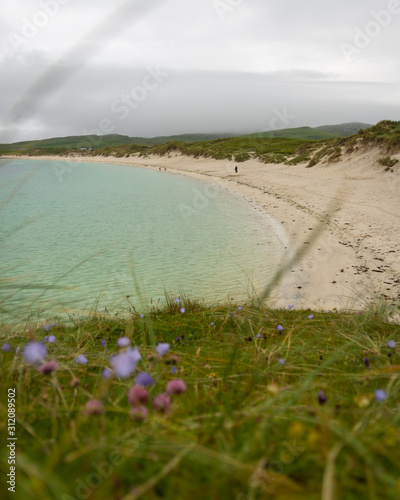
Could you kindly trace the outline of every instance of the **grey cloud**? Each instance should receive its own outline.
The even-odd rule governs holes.
[[[340,44],[353,42],[355,30],[365,28],[373,13],[388,8],[389,0],[336,0],[282,1],[244,0],[221,20],[215,10],[213,0],[190,2],[186,0],[141,0],[120,3],[103,22],[89,23],[92,14],[101,19],[110,9],[110,2],[89,0],[83,4],[71,1],[57,21],[60,32],[57,37],[46,27],[14,57],[0,58],[1,79],[0,84],[0,142],[63,135],[75,135],[98,129],[101,123],[111,123],[115,133],[150,136],[189,132],[253,132],[269,129],[271,123],[284,127],[352,121],[376,122],[381,119],[399,119],[399,93],[400,69],[397,52],[400,15],[392,16],[391,22],[356,55],[351,63],[346,62]],[[73,31],[74,24],[87,34],[64,53],[51,45],[66,41]],[[167,72],[168,76],[157,80],[149,76],[149,67]],[[10,26],[7,14],[14,4],[7,1],[1,22],[3,26]],[[17,6],[33,9],[29,1],[22,0]],[[287,118],[276,121],[277,113]]]

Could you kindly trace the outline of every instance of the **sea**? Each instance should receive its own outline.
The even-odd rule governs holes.
[[[106,311],[116,313],[145,311],[150,307],[158,307],[175,298],[197,300],[210,304],[245,301],[264,288],[277,270],[285,243],[281,226],[262,209],[239,194],[210,182],[168,172],[132,166],[84,162],[0,159],[0,319],[6,323],[48,317],[68,317]]]

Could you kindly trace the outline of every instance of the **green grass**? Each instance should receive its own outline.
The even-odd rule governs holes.
[[[205,307],[183,298],[179,305],[170,299],[165,309],[149,311],[142,319],[137,313],[126,317],[96,314],[85,320],[73,319],[68,323],[57,322],[47,333],[43,327],[51,321],[41,321],[19,330],[3,325],[0,343],[10,342],[13,352],[0,352],[2,408],[1,433],[6,436],[6,396],[8,388],[16,388],[17,436],[18,440],[17,491],[10,499],[116,499],[249,499],[268,498],[284,500],[395,499],[400,495],[399,469],[400,457],[400,349],[390,349],[385,343],[390,339],[400,343],[400,326],[387,322],[379,308],[371,308],[362,313],[316,312],[311,320],[309,310],[272,310],[254,305]],[[188,387],[185,393],[174,397],[170,413],[165,415],[155,412],[149,403],[149,417],[141,424],[130,419],[127,394],[134,380],[102,379],[101,372],[109,363],[110,356],[118,351],[117,338],[127,335],[144,357],[137,367],[152,374],[157,383],[150,388],[150,396],[163,392],[169,379],[182,378]],[[56,359],[60,367],[51,375],[42,375],[19,354],[28,340],[42,341],[50,333],[56,336],[55,344],[48,344],[48,359]],[[102,400],[105,409],[103,415],[86,415],[85,403],[92,398]],[[156,343],[165,342],[171,344],[171,351],[161,358],[155,353],[153,337]],[[8,469],[5,445],[1,449],[2,481]],[[375,389],[385,389],[388,398],[380,403],[373,398]],[[78,365],[73,361],[79,353],[88,358],[88,365]],[[322,390],[328,401],[323,405],[317,400]],[[101,339],[107,340],[107,352],[102,348]],[[176,366],[176,375],[171,374],[171,366]]]
[[[386,157],[378,159],[378,163],[381,165],[386,167],[385,170],[386,171],[392,170],[395,165],[400,161],[396,159],[393,159],[389,156]]]

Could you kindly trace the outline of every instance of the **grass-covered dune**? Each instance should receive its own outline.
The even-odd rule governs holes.
[[[16,439],[16,493],[7,492],[8,450],[4,443],[1,451],[2,497],[27,500],[118,499],[230,499],[330,500],[337,499],[398,499],[400,495],[399,467],[400,459],[400,376],[400,326],[387,322],[379,306],[358,313],[305,311],[292,308],[272,310],[254,305],[205,307],[185,299],[171,300],[164,309],[152,310],[142,316],[136,313],[123,318],[114,315],[94,314],[84,319],[72,316],[68,324],[47,318],[18,330],[3,326],[1,334],[1,434],[8,435],[6,413],[8,389],[15,389]]]
[[[185,140],[175,140],[167,142],[162,142],[152,145],[127,141],[123,144],[110,143],[106,145],[102,143],[87,150],[47,145],[43,147],[38,146],[22,150],[4,150],[3,154],[9,154],[35,156],[43,156],[56,155],[62,156],[75,155],[91,157],[99,156],[120,158],[134,156],[147,157],[151,155],[162,156],[169,156],[176,154],[197,158],[210,158],[218,160],[230,160],[238,163],[253,159],[269,164],[273,163],[280,164],[295,165],[301,163],[306,163],[308,167],[312,167],[323,161],[330,163],[337,162],[346,155],[369,148],[379,148],[382,152],[382,165],[392,168],[390,155],[400,151],[400,122],[386,120],[366,129],[360,129],[357,133],[347,137],[333,137],[310,141],[310,137],[318,138],[322,135],[332,135],[332,133],[307,128],[287,129],[287,136],[273,136],[272,132],[241,137],[221,138],[199,141],[196,135],[196,142],[190,142],[190,136],[182,136]],[[285,131],[277,131],[276,135],[285,135]]]

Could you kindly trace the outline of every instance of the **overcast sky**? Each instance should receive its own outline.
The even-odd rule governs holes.
[[[220,0],[17,0],[3,0],[0,15],[0,143],[69,135],[116,133],[146,137],[198,132],[237,133],[255,132],[306,125],[314,126],[355,121],[375,123],[383,119],[400,120],[400,0]]]

